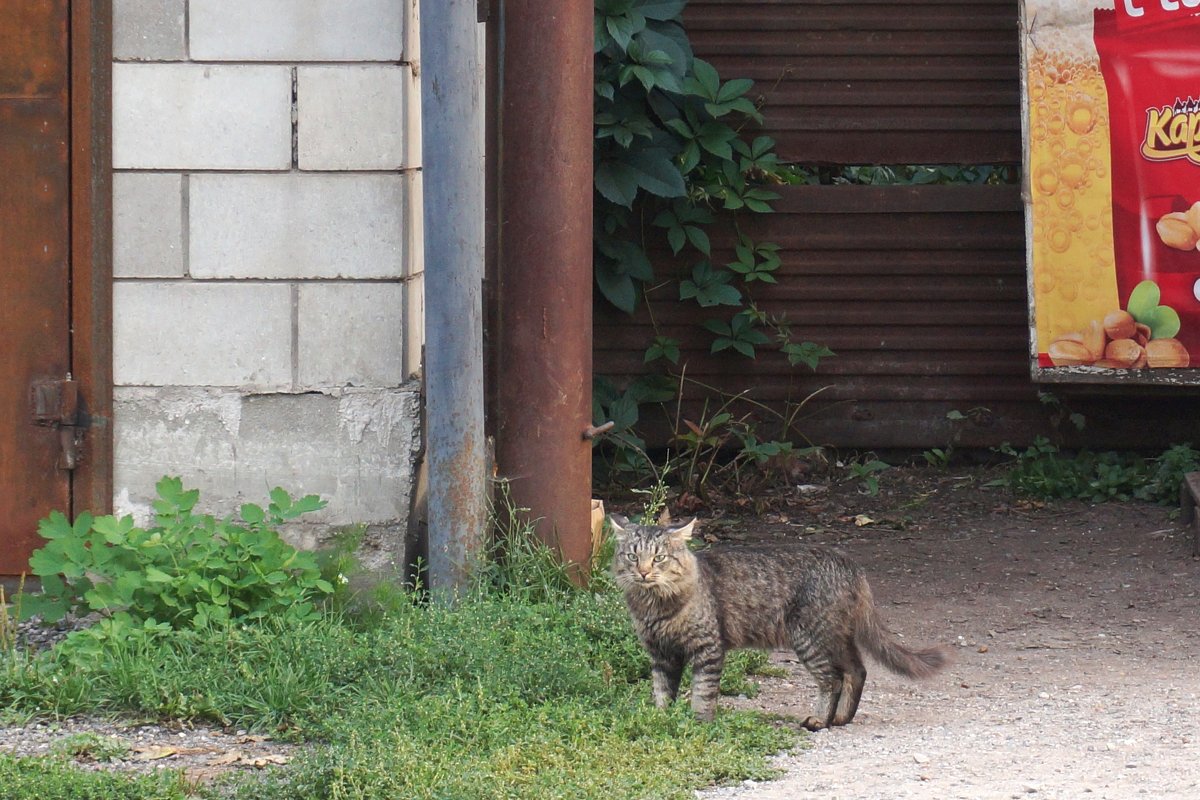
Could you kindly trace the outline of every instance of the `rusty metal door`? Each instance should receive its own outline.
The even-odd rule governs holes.
[[[0,362],[4,366],[0,378],[0,575],[26,571],[29,554],[38,544],[36,521],[52,509],[70,509],[71,473],[64,454],[59,403],[71,364],[70,214],[71,210],[69,9],[67,0],[0,0]]]

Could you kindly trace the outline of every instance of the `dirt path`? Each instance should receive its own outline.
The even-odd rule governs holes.
[[[779,758],[782,780],[702,792],[700,797],[727,800],[778,800],[803,797],[855,800],[914,798],[1173,798],[1200,798],[1200,562],[1191,558],[1191,533],[1168,517],[1168,509],[1140,504],[1019,506],[1009,497],[981,490],[978,478],[958,484],[949,475],[929,487],[876,499],[835,498],[809,516],[774,525],[752,525],[734,533],[733,538],[797,538],[837,542],[866,566],[884,614],[894,629],[913,643],[945,642],[955,645],[956,662],[944,673],[924,683],[908,683],[876,667],[870,671],[860,713],[851,726],[813,735],[810,749]],[[724,703],[797,716],[808,714],[816,691],[785,653],[772,657],[793,673],[788,679],[764,679],[762,693],[753,700],[722,699]],[[854,526],[849,518],[855,503],[884,509],[860,512],[879,519],[899,511],[904,530]]]

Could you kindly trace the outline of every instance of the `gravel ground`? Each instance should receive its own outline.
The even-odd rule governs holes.
[[[205,782],[233,770],[255,771],[288,763],[299,746],[279,742],[241,730],[226,730],[204,726],[178,726],[116,722],[99,719],[71,719],[57,722],[36,722],[23,726],[0,727],[0,751],[20,756],[56,755],[73,761],[82,768],[144,773],[160,769],[180,769],[193,782]]]
[[[1022,504],[1001,493],[983,491],[978,475],[919,479],[877,498],[834,496],[804,513],[741,525],[718,535],[736,539],[805,539],[837,542],[865,565],[886,618],[908,642],[955,644],[956,662],[940,676],[914,684],[871,666],[860,712],[852,725],[812,735],[809,748],[779,757],[781,780],[699,792],[707,800],[770,800],[814,796],[836,800],[897,800],[901,798],[1106,798],[1200,798],[1200,563],[1191,556],[1191,532],[1169,518],[1168,509],[1140,504]],[[723,703],[803,718],[816,697],[810,682],[785,652],[772,659],[791,672],[788,678],[763,680],[763,692],[753,700],[723,698]],[[862,512],[877,523],[856,527],[852,518]]]

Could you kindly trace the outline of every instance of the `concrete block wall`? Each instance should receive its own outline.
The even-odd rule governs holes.
[[[114,65],[113,69],[115,478],[117,511],[146,515],[158,477],[175,473],[200,490],[205,509],[228,514],[243,502],[261,502],[273,486],[325,496],[330,506],[290,534],[311,545],[338,525],[368,524],[368,566],[383,569],[403,558],[415,456],[420,446],[418,363],[422,331],[416,0],[114,0]]]

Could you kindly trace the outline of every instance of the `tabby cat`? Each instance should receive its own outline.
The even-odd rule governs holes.
[[[948,651],[938,646],[914,651],[902,645],[881,620],[862,570],[839,551],[820,546],[740,547],[692,552],[687,546],[696,521],[667,527],[635,524],[617,514],[610,517],[617,541],[614,565],[615,580],[623,591],[637,633],[651,656],[653,697],[660,709],[676,698],[684,665],[693,665],[692,706],[698,719],[707,721],[713,718],[726,651],[743,647],[791,647],[818,685],[822,699],[815,715],[802,722],[810,731],[850,723],[857,711],[867,672],[859,650],[860,646],[889,670],[910,678],[924,678],[938,672],[948,661]]]

